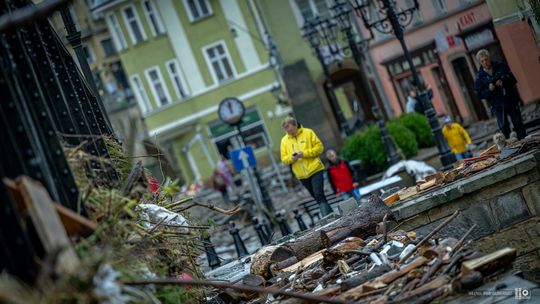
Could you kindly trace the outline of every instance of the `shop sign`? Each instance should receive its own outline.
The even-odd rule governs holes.
[[[477,24],[477,19],[474,11],[473,11],[461,16],[458,21],[459,28],[463,30],[463,29],[468,28]]]
[[[233,131],[236,129],[228,124],[219,121],[218,123],[209,125],[210,132],[213,138],[215,138]],[[243,127],[254,123],[260,120],[257,110],[250,111],[248,110],[243,117],[239,127]]]
[[[483,30],[478,32],[473,33],[465,37],[464,40],[467,49],[471,50],[479,48],[491,43],[495,41],[495,38],[491,29],[487,28]]]

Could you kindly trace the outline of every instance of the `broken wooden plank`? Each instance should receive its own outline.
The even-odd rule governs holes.
[[[423,191],[427,189],[431,188],[437,185],[437,180],[435,179],[431,179],[433,180],[426,181],[426,182],[421,184],[418,186],[419,190],[419,191]]]
[[[317,252],[316,252],[305,258],[293,265],[283,269],[282,271],[284,272],[288,272],[295,273],[299,267],[304,268],[305,268],[318,261],[323,259],[323,254],[322,254],[325,249],[324,249]]]
[[[497,270],[504,268],[510,264],[514,259],[515,261],[517,251],[513,248],[506,247],[495,252],[473,259],[466,261],[461,264],[461,270],[463,275],[473,271],[478,271],[484,276],[488,275]]]
[[[96,230],[97,226],[95,223],[82,216],[63,206],[57,203],[53,203],[54,207],[58,214],[68,235],[71,236],[83,236],[85,237],[90,235]]]
[[[51,199],[47,191],[39,182],[31,180],[30,178],[22,176],[18,178],[16,182],[23,198],[35,229],[44,248],[49,255],[59,251],[55,267],[55,271],[60,272],[72,273],[76,271],[80,263],[78,258],[72,246],[69,238]]]
[[[417,194],[418,192],[416,186],[412,186],[414,187],[408,187],[398,191],[399,198],[400,200],[404,200],[413,196]]]

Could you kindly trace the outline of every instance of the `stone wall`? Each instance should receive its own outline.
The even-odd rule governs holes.
[[[452,183],[443,188],[433,190],[419,197],[398,203],[392,207],[397,219],[404,222],[403,229],[416,231],[419,236],[425,235],[457,210],[461,210],[460,215],[438,233],[439,237],[453,237],[459,239],[475,222],[478,226],[468,238],[473,240],[471,246],[477,247],[487,252],[491,252],[504,247],[512,247],[517,249],[518,258],[514,263],[514,269],[523,271],[525,278],[540,284],[540,151],[536,150],[522,155],[511,160],[505,161],[472,176]]]

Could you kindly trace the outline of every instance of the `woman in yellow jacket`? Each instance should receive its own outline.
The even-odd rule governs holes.
[[[326,199],[324,192],[323,176],[325,167],[318,156],[323,153],[324,147],[322,143],[312,129],[299,127],[295,117],[287,116],[283,121],[282,126],[285,130],[287,134],[281,139],[280,151],[281,161],[287,165],[291,165],[293,173],[296,177],[308,191],[313,198],[318,202],[322,218],[333,211]]]
[[[457,160],[472,157],[472,155],[468,148],[471,143],[471,139],[466,131],[460,124],[452,122],[452,119],[447,115],[444,120],[444,125],[442,130],[443,134],[447,141],[452,151],[455,155]]]

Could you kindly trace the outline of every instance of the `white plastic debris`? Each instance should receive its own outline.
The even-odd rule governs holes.
[[[122,295],[122,289],[120,285],[116,280],[119,275],[109,264],[102,264],[99,268],[96,274],[93,278],[94,292],[98,297],[102,299],[99,303],[108,304],[119,304],[126,303],[132,300],[132,298],[126,295]]]
[[[379,255],[383,264],[388,265],[390,264],[389,259],[387,253],[383,252],[385,253],[380,253]]]
[[[399,259],[401,259],[414,249],[415,246],[411,244],[408,244],[405,248],[401,253],[399,257]]]
[[[415,178],[416,181],[424,179],[429,175],[436,173],[436,170],[432,167],[423,162],[412,160],[403,160],[391,166],[385,173],[382,178],[383,180],[388,178],[398,173],[404,168],[408,174]]]
[[[186,233],[189,231],[187,227],[188,223],[184,217],[165,208],[154,204],[139,204],[138,207],[140,211],[140,216],[142,220],[142,224],[147,228],[151,229],[164,218],[166,218],[161,225],[169,229],[174,230],[180,233]]]
[[[371,253],[369,256],[372,261],[378,266],[383,264],[383,263],[379,257],[376,253]]]
[[[318,284],[317,287],[311,292],[317,292],[323,290],[323,288],[322,284]]]

